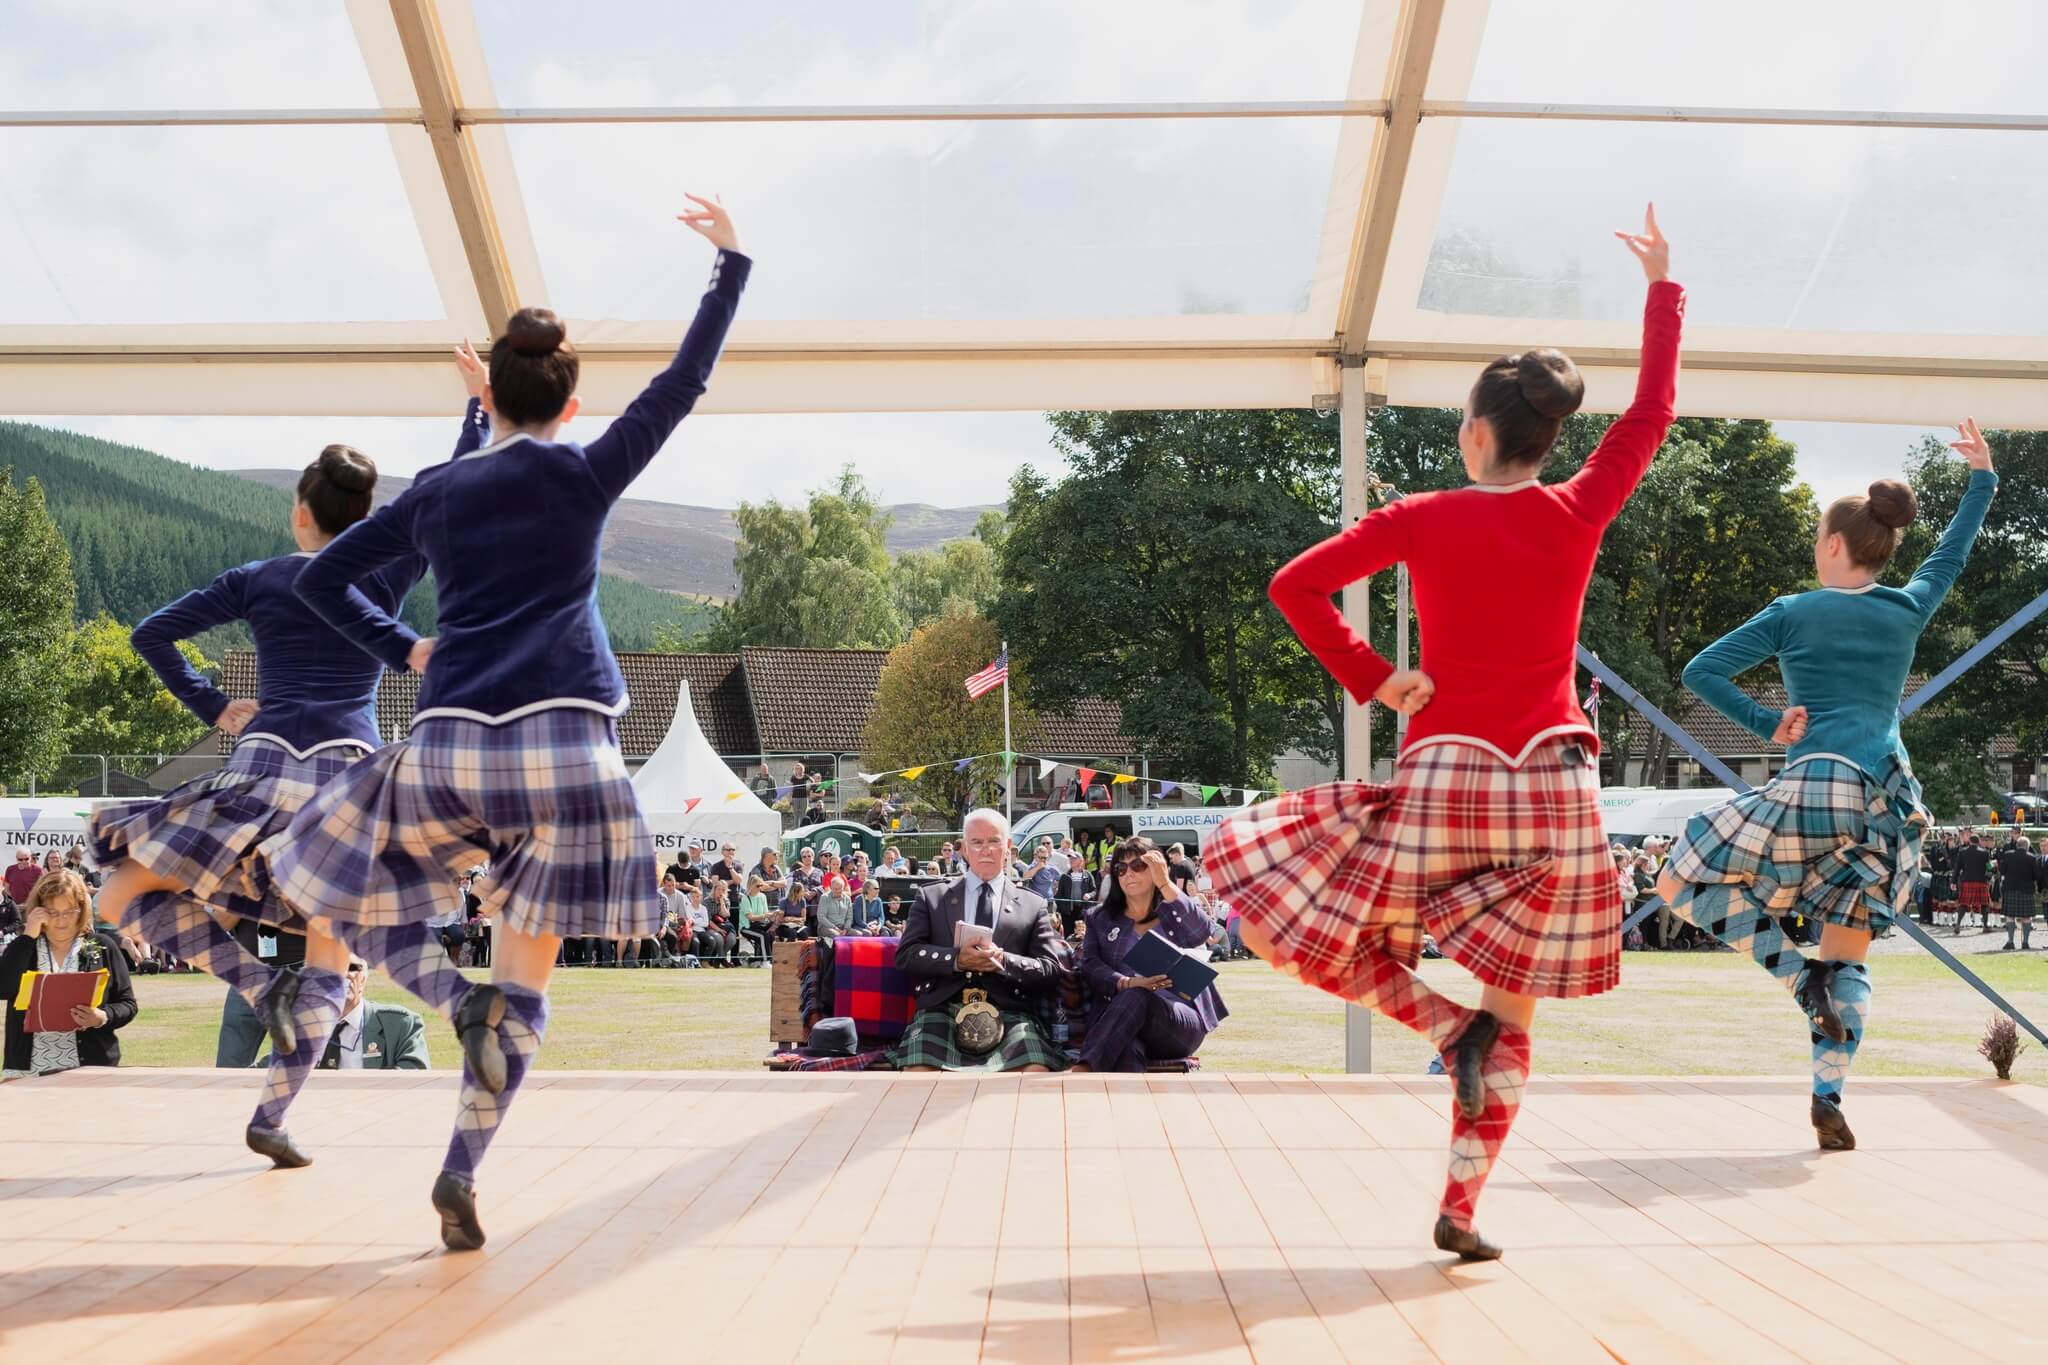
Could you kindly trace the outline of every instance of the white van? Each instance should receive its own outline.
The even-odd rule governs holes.
[[[1078,842],[1083,831],[1112,832],[1120,839],[1136,835],[1146,837],[1163,850],[1176,842],[1184,845],[1190,856],[1199,858],[1201,843],[1224,821],[1247,807],[1203,807],[1109,810],[1093,810],[1076,807],[1030,813],[1017,820],[1012,834],[1020,856],[1028,860],[1039,839],[1050,837],[1056,846],[1062,837],[1072,837]]]
[[[1726,787],[1675,790],[1641,787],[1603,787],[1600,795],[1602,824],[1608,838],[1634,844],[1652,836],[1674,839],[1682,833],[1691,816],[1730,801],[1736,793]]]

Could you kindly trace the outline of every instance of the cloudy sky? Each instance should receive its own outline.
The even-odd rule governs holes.
[[[1299,311],[1316,285],[1338,121],[1289,119],[1192,122],[534,127],[507,134],[515,171],[541,274],[521,287],[577,319],[655,320],[685,316],[702,276],[702,251],[678,246],[671,214],[682,183],[720,189],[763,262],[746,314],[757,320],[1120,318]],[[1461,125],[1437,227],[1483,241],[1493,264],[1458,306],[1516,317],[1626,318],[1641,296],[1631,262],[1603,236],[1647,196],[1663,205],[1696,324],[2024,336],[2040,333],[2041,262],[2030,235],[1983,231],[1986,221],[2048,218],[2048,138],[2012,134],[1484,123]],[[1341,0],[794,0],[747,5],[686,0],[606,0],[563,25],[557,0],[475,0],[493,99],[505,107],[1342,98],[1363,5]],[[389,141],[416,129],[0,130],[0,323],[434,321],[450,316]],[[1468,92],[1475,99],[2038,113],[2048,7],[2007,0],[1953,6],[1870,0],[1844,25],[1841,5],[1770,0],[1575,0],[1566,24],[1554,2],[1495,0]],[[0,102],[18,108],[365,107],[378,102],[355,32],[390,19],[373,0],[9,0],[0,45]],[[1036,413],[697,417],[633,491],[641,497],[718,506],[816,487],[852,461],[886,501],[997,502],[1018,465],[1058,468]],[[69,418],[41,418],[218,468],[298,466],[328,440],[349,440],[405,474],[443,456],[453,422],[358,418]],[[1897,471],[1921,429],[1794,422],[1802,474],[1825,500]]]

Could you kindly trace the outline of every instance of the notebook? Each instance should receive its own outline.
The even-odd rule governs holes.
[[[1188,954],[1154,931],[1144,935],[1133,944],[1124,961],[1126,969],[1143,976],[1163,975],[1170,978],[1173,992],[1189,1002],[1212,985],[1219,973],[1207,963]]]
[[[77,1032],[71,1013],[73,1006],[84,1005],[97,1008],[103,1001],[109,976],[106,968],[89,972],[50,973],[35,971],[24,972],[13,1006],[25,1014],[24,1027],[27,1032]]]

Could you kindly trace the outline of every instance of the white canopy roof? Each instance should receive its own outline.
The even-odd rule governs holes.
[[[748,865],[763,847],[780,847],[781,818],[753,794],[715,752],[696,720],[688,681],[682,682],[671,726],[662,743],[632,779],[651,829],[663,848],[680,848],[691,838],[732,841]]]
[[[1477,359],[1543,341],[1573,350],[1599,407],[1627,400],[1641,279],[1607,234],[1656,199],[1692,297],[1680,407],[1688,413],[1936,424],[1971,411],[1990,425],[2039,425],[2048,411],[2048,259],[2033,246],[2048,215],[2048,111],[2037,61],[2048,45],[2048,8],[2020,0],[1866,0],[1854,7],[1751,0],[1134,0],[935,5],[925,0],[792,0],[756,6],[636,0],[580,8],[572,25],[544,0],[352,0],[332,9],[283,0],[30,6],[0,32],[0,165],[0,413],[445,415],[455,402],[447,351],[527,302],[556,307],[583,351],[585,408],[614,413],[671,350],[706,272],[708,253],[672,221],[685,186],[722,191],[761,265],[705,410],[729,412],[1305,405],[1336,390],[1339,356],[1366,361],[1369,391],[1402,405],[1460,402]]]

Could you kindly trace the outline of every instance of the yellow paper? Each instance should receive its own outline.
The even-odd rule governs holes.
[[[24,972],[13,1007],[16,1011],[26,1012],[32,1004],[35,982],[42,973],[32,970]]]

